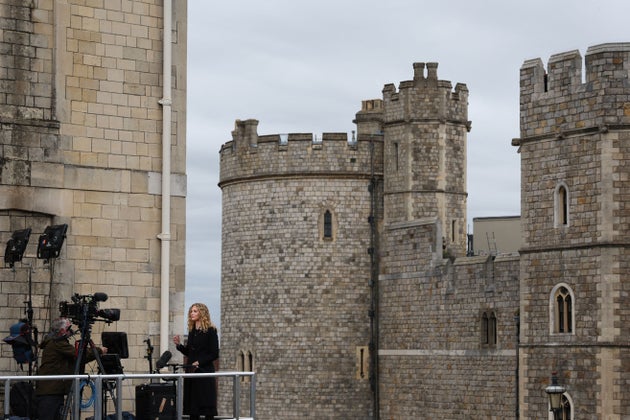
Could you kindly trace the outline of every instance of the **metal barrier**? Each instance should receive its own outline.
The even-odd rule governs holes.
[[[103,408],[103,381],[115,381],[117,390],[121,391],[123,381],[131,379],[144,379],[149,378],[153,383],[153,380],[174,380],[176,387],[176,412],[178,420],[183,419],[183,378],[218,377],[233,377],[233,386],[232,417],[219,417],[223,419],[244,420],[256,420],[255,409],[255,372],[227,372],[203,373],[136,374],[82,375],[68,375],[0,376],[0,381],[4,382],[4,418],[8,419],[10,415],[10,396],[11,382],[69,379],[73,379],[75,384],[72,388],[73,396],[72,420],[79,420],[81,416],[80,401],[80,384],[81,380],[91,381],[95,384],[94,420],[102,420]],[[250,417],[240,417],[241,377],[250,377],[250,405],[249,409]],[[118,398],[114,401],[116,418],[122,420],[122,399]]]

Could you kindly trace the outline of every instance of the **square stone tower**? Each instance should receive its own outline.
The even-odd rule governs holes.
[[[546,71],[540,59],[526,61],[521,68],[520,106],[521,138],[514,141],[521,153],[521,173],[522,241],[520,270],[521,328],[520,376],[520,404],[523,418],[536,418],[548,412],[547,399],[544,389],[553,371],[557,371],[560,384],[566,387],[563,403],[578,418],[625,418],[630,416],[630,394],[626,385],[630,378],[629,325],[628,321],[629,229],[630,211],[626,202],[630,187],[627,161],[630,157],[630,44],[605,44],[588,48],[585,59],[586,74],[582,74],[583,60],[577,50],[551,56]]]

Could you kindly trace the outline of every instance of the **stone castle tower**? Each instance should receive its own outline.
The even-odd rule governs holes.
[[[518,257],[464,258],[466,247],[466,150],[468,93],[467,86],[437,79],[437,63],[415,63],[413,80],[383,87],[383,99],[365,100],[356,116],[357,138],[349,140],[345,134],[325,133],[319,142],[310,134],[258,136],[256,120],[237,121],[232,141],[222,145],[220,185],[223,192],[222,310],[222,366],[257,371],[257,414],[264,418],[295,418],[315,416],[329,418],[420,418],[431,413],[455,413],[485,416],[500,403],[509,415],[515,407],[504,402],[505,394],[477,386],[490,374],[515,390],[514,312],[518,306]],[[480,331],[483,315],[490,319],[500,341],[485,342]],[[466,381],[454,375],[444,380],[446,365],[451,372],[467,372]],[[454,391],[444,396],[443,385]]]
[[[383,88],[385,152],[384,191],[385,221],[387,225],[430,219],[439,220],[438,228],[442,236],[438,238],[453,257],[464,255],[466,250],[466,134],[469,127],[468,114],[468,91],[465,85],[459,83],[453,92],[451,82],[437,79],[437,63],[428,63],[425,70],[425,63],[414,63],[414,80],[401,82],[398,93],[392,83]]]
[[[130,357],[122,362],[127,372],[148,372],[143,341],[149,336],[155,344],[168,337],[160,332],[183,328],[184,302],[186,59],[186,2],[173,2],[172,11],[153,1],[0,0],[0,76],[2,80],[0,95],[0,238],[5,245],[15,230],[33,229],[22,262],[16,262],[14,270],[0,270],[0,304],[3,309],[0,331],[9,331],[9,326],[24,316],[24,301],[28,298],[29,272],[32,267],[34,324],[43,334],[50,329],[50,320],[59,316],[59,301],[69,301],[73,294],[107,293],[109,300],[100,305],[104,308],[121,308],[121,320],[113,324],[95,323],[92,334],[98,344],[101,331],[127,332]],[[60,257],[46,262],[36,257],[38,239],[48,225],[68,225]],[[0,369],[8,375],[18,371],[9,346],[3,345]],[[165,66],[165,40],[174,60]],[[165,201],[164,179],[170,179],[170,198]],[[164,163],[165,152],[171,157]]]
[[[319,142],[310,134],[258,136],[256,120],[237,121],[232,141],[222,146],[220,184],[223,192],[222,271],[222,344],[221,349],[222,369],[238,368],[257,371],[257,414],[262,418],[305,418],[317,413],[321,417],[367,418],[371,411],[368,364],[370,288],[371,262],[367,251],[370,246],[370,218],[371,206],[369,188],[372,176],[382,177],[382,139],[359,135],[355,142],[345,134],[325,133]]]
[[[628,390],[627,295],[627,218],[625,201],[629,179],[626,162],[630,153],[624,142],[630,140],[630,44],[605,44],[588,48],[584,76],[581,57],[577,51],[551,56],[546,72],[540,59],[526,61],[521,69],[521,136],[513,141],[522,157],[522,247],[517,255],[465,256],[466,184],[465,175],[468,90],[437,79],[436,64],[414,64],[414,80],[384,87],[382,100],[365,101],[356,116],[358,138],[353,142],[329,133],[320,144],[307,135],[257,136],[256,121],[237,122],[234,138],[221,149],[221,185],[224,197],[223,312],[223,361],[257,371],[260,382],[257,406],[261,416],[295,418],[309,414],[335,418],[544,418],[550,413],[545,389],[554,371],[566,391],[563,397],[565,418],[623,418],[630,415]],[[368,382],[360,374],[366,351],[369,355]]]
[[[630,190],[630,176],[627,164],[630,154],[630,43],[600,45],[588,48],[585,59],[585,74],[581,74],[584,61],[577,50],[550,57],[546,72],[540,59],[526,61],[521,68],[521,96],[520,103],[521,137],[513,142],[519,146],[522,172],[521,205],[523,231],[520,269],[521,329],[521,376],[528,379],[521,384],[520,402],[524,418],[533,418],[547,408],[546,396],[540,392],[540,385],[553,371],[557,371],[560,383],[566,387],[565,403],[571,405],[577,418],[627,418],[630,414],[630,392],[626,385],[630,379],[630,363],[628,310],[629,270],[628,264],[630,235],[627,197]]]

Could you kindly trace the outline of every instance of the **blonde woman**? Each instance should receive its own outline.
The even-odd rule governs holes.
[[[207,306],[201,303],[193,303],[189,309],[188,314],[188,339],[185,345],[177,335],[172,338],[177,348],[187,359],[187,364],[191,367],[187,372],[203,373],[214,372],[214,362],[219,356],[218,336],[216,328],[210,318],[210,314]],[[206,377],[198,379],[184,378],[184,414],[188,414],[191,420],[200,420],[203,416],[207,420],[213,419],[217,416],[216,397],[216,380],[212,377]]]

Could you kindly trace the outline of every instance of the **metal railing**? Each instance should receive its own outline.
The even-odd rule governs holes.
[[[103,420],[103,382],[115,382],[119,394],[122,389],[123,381],[137,379],[149,379],[158,383],[162,380],[175,382],[176,398],[176,412],[178,420],[183,419],[183,378],[220,377],[232,377],[232,392],[233,396],[232,403],[232,417],[226,418],[237,420],[255,420],[255,395],[256,389],[255,372],[232,372],[226,371],[211,373],[191,373],[141,374],[75,375],[50,375],[44,376],[40,375],[26,376],[0,376],[0,381],[4,382],[4,419],[8,419],[10,415],[10,398],[11,382],[70,379],[74,381],[72,400],[72,420],[79,420],[81,416],[81,388],[80,384],[82,380],[93,383],[95,388],[94,395],[94,420]],[[242,377],[250,377],[249,386],[249,417],[240,417],[241,407],[241,381]],[[116,418],[121,420],[123,411],[122,400],[119,395],[114,401]]]

